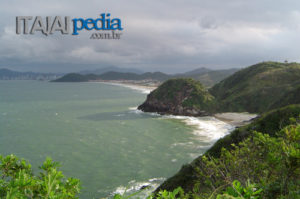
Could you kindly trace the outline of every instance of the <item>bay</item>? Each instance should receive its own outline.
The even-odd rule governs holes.
[[[100,83],[55,83],[36,81],[0,81],[0,155],[15,154],[29,161],[33,166],[34,171],[38,173],[38,166],[40,166],[47,156],[61,163],[61,169],[66,176],[78,178],[83,182],[80,198],[100,198],[109,196],[115,193],[122,193],[126,190],[135,191],[146,185],[151,187],[150,191],[160,184],[164,179],[173,175],[180,169],[182,165],[188,163],[201,154],[219,138],[227,134],[233,127],[212,117],[197,118],[168,116],[162,116],[140,112],[135,108],[145,100],[146,94],[138,90],[119,86]]]

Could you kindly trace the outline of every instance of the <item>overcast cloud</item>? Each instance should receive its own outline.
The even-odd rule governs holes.
[[[49,1],[35,0],[0,0],[0,68],[6,68],[23,71],[56,72],[70,72],[114,65],[114,66],[136,68],[146,71],[161,71],[170,73],[185,71],[200,67],[207,67],[213,69],[243,67],[254,64],[258,62],[271,60],[282,61],[286,60],[300,62],[300,0],[294,0],[167,0],[109,0],[105,1],[99,0],[53,0]],[[121,40],[94,40],[88,39],[92,32],[81,31],[79,36],[63,35],[57,32],[53,35],[47,36],[37,33],[33,35],[16,35],[15,16],[70,16],[74,18],[97,18],[99,14],[110,12],[113,17],[121,18],[124,29]]]

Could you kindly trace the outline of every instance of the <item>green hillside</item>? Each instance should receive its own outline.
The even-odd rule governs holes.
[[[199,176],[199,172],[203,169],[205,164],[203,161],[203,157],[205,156],[216,161],[220,158],[221,151],[225,148],[229,150],[233,150],[238,143],[245,140],[249,138],[251,143],[251,139],[256,131],[261,132],[268,135],[272,137],[277,137],[279,131],[289,125],[295,122],[289,118],[295,118],[299,117],[300,113],[300,105],[291,105],[286,107],[269,112],[264,114],[259,118],[255,119],[252,123],[243,127],[238,128],[230,134],[219,140],[203,155],[194,160],[191,164],[184,165],[178,173],[172,177],[166,180],[156,191],[157,192],[160,190],[167,190],[172,191],[178,187],[182,187],[187,193],[195,191],[195,186],[200,188],[196,190],[201,194],[210,193],[213,188],[211,185],[207,184],[207,178],[204,176]],[[242,174],[242,165],[237,165],[240,170],[240,174]],[[296,164],[300,165],[299,159],[298,159]],[[230,164],[229,162],[225,162],[222,164]],[[282,176],[277,176],[280,180]],[[246,152],[250,155],[251,151]],[[245,172],[250,172],[250,170],[246,170]],[[263,162],[267,160],[262,159]],[[251,168],[254,169],[255,165]],[[300,134],[298,131],[298,137]],[[246,161],[250,161],[248,158]],[[274,189],[278,189],[275,186]],[[207,196],[202,198],[208,198]],[[257,151],[261,150],[262,148]]]
[[[299,103],[295,89],[300,85],[300,64],[296,63],[263,62],[249,67],[239,71],[212,87],[209,91],[217,99],[218,103],[216,110],[218,112],[229,112],[227,111],[240,112],[246,111],[248,112],[261,113],[272,108],[276,108],[281,106],[280,101],[284,100],[288,100],[284,105],[290,104],[289,100],[286,97],[290,95],[289,92],[293,92],[295,96],[294,101]]]
[[[120,72],[110,71],[99,75],[95,74],[83,74],[71,73],[64,76],[54,81],[55,82],[85,82],[95,80],[121,80],[119,81],[126,80],[134,80],[138,81],[143,80],[151,80],[163,82],[169,79],[178,78],[192,78],[199,81],[206,87],[210,87],[236,72],[238,69],[213,70],[201,68],[186,73],[171,75],[160,72],[148,72],[140,74],[129,72]]]
[[[238,71],[240,69],[236,69],[234,68],[232,69],[216,70],[204,72],[205,73],[196,74],[198,73],[190,74],[186,77],[194,78],[193,79],[200,81],[201,83],[202,84],[207,87],[211,87],[217,83],[218,83],[224,79],[228,77]]]
[[[272,136],[276,136],[276,132],[280,130],[291,123],[290,118],[297,118],[300,114],[300,105],[299,104],[295,105],[291,105],[281,108],[273,110],[263,114],[258,118],[248,125],[238,128],[223,138],[218,140],[206,153],[218,158],[222,148],[232,149],[232,144],[237,144],[243,140],[247,137],[250,136],[252,131],[256,131],[266,133]]]
[[[158,188],[156,193],[160,190],[165,190],[172,191],[181,186],[187,192],[194,192],[196,186],[199,193],[205,197],[208,193],[212,194],[212,190],[218,189],[207,184],[208,181],[214,181],[213,186],[222,184],[226,185],[226,179],[221,180],[211,179],[210,175],[219,178],[209,168],[204,161],[205,157],[207,156],[212,167],[221,159],[225,157],[224,150],[237,150],[235,153],[241,152],[236,147],[239,143],[244,142],[248,145],[255,148],[256,152],[249,151],[242,154],[256,155],[260,154],[260,150],[270,150],[268,149],[258,148],[252,143],[252,139],[258,139],[259,135],[255,131],[267,134],[266,140],[268,136],[276,138],[272,141],[280,143],[281,138],[277,137],[283,128],[295,122],[289,118],[298,118],[300,114],[300,64],[294,63],[263,62],[241,70],[220,82],[207,91],[200,83],[194,80],[180,79],[175,79],[166,82],[148,96],[146,101],[142,106],[141,110],[150,112],[169,113],[174,114],[176,108],[181,107],[187,104],[191,107],[200,107],[209,114],[217,112],[248,112],[261,113],[260,117],[254,120],[251,124],[238,128],[223,138],[217,141],[204,155],[197,158],[190,164],[184,166],[177,174],[166,181]],[[287,186],[277,181],[281,174],[274,176],[277,180],[270,179],[269,185],[275,188],[264,188],[269,192],[275,195],[279,194],[283,195],[287,193],[277,192],[284,189],[288,192],[287,187],[283,188],[278,188],[273,183],[282,184],[279,186]],[[264,167],[268,167],[270,162],[266,159],[260,159],[256,157],[251,157],[248,161],[260,161]],[[199,95],[192,95],[188,92],[199,85]],[[251,168],[256,169],[256,165],[248,166],[246,172],[252,173]],[[218,162],[219,166],[224,167],[226,172],[226,165],[232,163]],[[242,181],[245,185],[247,179],[236,176],[236,178]],[[247,176],[252,180],[258,180],[259,177]],[[292,160],[297,162],[292,165],[300,165],[299,160]],[[243,162],[243,159],[236,159],[237,162]],[[181,115],[189,115],[184,112],[180,112]],[[269,177],[262,173],[266,180]],[[198,174],[205,171],[205,175]],[[264,169],[268,172],[271,169]],[[238,172],[233,175],[239,175]],[[187,82],[192,81],[192,84]],[[191,100],[188,100],[191,95]]]
[[[170,78],[170,76],[166,74],[159,72],[152,72],[154,73],[149,72],[141,74],[130,73],[112,72],[108,72],[98,76],[99,79],[104,80],[145,80],[149,79],[161,81],[164,81]]]
[[[297,86],[286,93],[279,99],[274,103],[271,106],[272,110],[274,108],[282,107],[291,104],[299,104],[300,102],[300,85]]]
[[[95,80],[97,79],[97,75],[90,74],[86,75],[83,75],[75,73],[71,73],[66,75],[65,75],[62,77],[58,79],[51,81],[54,82],[86,82],[91,80]]]
[[[85,75],[81,74],[73,73],[68,74],[58,79],[53,81],[54,82],[84,82],[96,80],[148,80],[152,80],[163,81],[170,78],[170,76],[166,74],[159,72],[150,73],[150,72],[145,73],[141,74],[130,73],[114,72],[107,72],[105,73],[100,75],[90,74]]]
[[[172,79],[172,81],[167,81],[149,95],[145,103],[141,106],[141,110],[148,112],[155,112],[173,114],[180,114],[191,115],[177,110],[187,106],[192,107],[197,107],[209,114],[221,112],[239,112],[262,113],[269,110],[282,107],[287,105],[300,103],[300,64],[293,63],[263,62],[243,69],[235,73],[217,84],[207,91],[197,80],[184,80],[184,78]],[[195,87],[202,89],[196,89],[198,94],[186,92]],[[208,73],[216,73],[216,71],[211,71]],[[181,84],[185,81],[187,84]]]

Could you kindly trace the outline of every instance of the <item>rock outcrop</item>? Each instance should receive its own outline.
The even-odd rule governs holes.
[[[208,91],[202,86],[200,82],[187,78],[181,78],[177,79],[171,79],[167,81],[153,91],[148,95],[146,100],[143,104],[138,107],[138,109],[147,112],[156,112],[160,114],[185,115],[186,116],[205,116],[209,115],[209,106],[214,102],[214,97],[208,93]]]

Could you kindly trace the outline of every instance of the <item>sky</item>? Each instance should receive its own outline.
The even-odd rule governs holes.
[[[125,68],[134,68],[144,71],[160,71],[168,73],[182,72],[201,67],[213,69],[241,68],[264,61],[279,61],[300,62],[300,0],[176,0],[66,0],[0,0],[0,68],[6,68],[21,71],[48,72],[74,72],[84,70],[90,70],[110,66],[115,66]],[[42,16],[43,20],[47,16],[71,16],[71,18],[98,18],[101,13],[110,13],[112,18],[121,18],[123,29],[120,40],[93,40],[89,38],[94,31],[81,31],[79,36],[63,35],[57,32],[52,35],[46,36],[37,31],[34,35],[16,35],[16,16]]]

